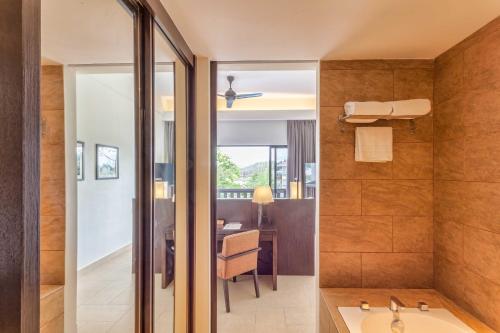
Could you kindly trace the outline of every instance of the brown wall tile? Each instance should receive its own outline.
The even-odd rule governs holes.
[[[463,184],[464,205],[463,216],[463,223],[470,226],[483,229],[494,232],[500,233],[500,228],[498,208],[500,205],[500,183],[465,182]]]
[[[338,117],[343,111],[343,104],[349,100],[365,101],[416,98],[433,98],[433,61],[390,60],[386,61],[330,61],[321,63],[320,77],[321,85],[320,131],[321,185],[320,208],[320,246],[322,253],[320,265],[328,258],[345,259],[349,256],[359,256],[360,252],[390,252],[397,251],[420,252],[432,252],[432,233],[433,117],[427,116],[416,120],[416,131],[412,132],[408,121],[402,120],[389,121],[383,120],[361,126],[389,126],[393,128],[394,158],[393,163],[359,163],[354,161],[354,132],[358,125],[338,122]],[[359,275],[359,283],[352,283],[341,273],[340,268],[322,266],[322,277],[328,275],[329,287],[361,286],[361,271]],[[393,219],[397,216],[408,217],[398,221],[397,239],[393,240]],[[431,264],[428,268],[432,277],[433,268]],[[396,281],[389,278],[389,284]]]
[[[355,164],[354,157],[354,146],[351,144],[345,144],[325,143],[321,145],[320,152],[321,158],[320,175],[321,179],[354,179],[354,168]]]
[[[451,221],[442,220],[436,219],[434,225],[434,250],[437,255],[457,264],[463,264],[464,251],[463,253],[464,245],[464,232],[462,224]]]
[[[47,325],[59,317],[64,311],[64,289],[62,288],[55,291],[44,297],[40,301],[40,326],[43,327]],[[45,331],[48,333],[54,333],[47,330]]]
[[[393,147],[394,151],[393,172],[394,179],[433,179],[433,147],[432,143],[395,143]]]
[[[320,251],[325,252],[392,252],[392,216],[330,216],[328,217],[322,217],[322,222],[320,226]]]
[[[356,162],[354,159],[355,153],[353,144],[335,144],[327,143],[322,145],[321,152],[321,160],[323,161],[321,169],[321,179],[392,179],[392,163],[370,163]]]
[[[41,180],[65,180],[65,148],[64,144],[46,144],[42,145],[40,162],[41,164]]]
[[[472,181],[495,182],[500,182],[500,132],[496,133],[487,134],[471,137],[467,137],[465,141],[465,159],[464,168],[465,180]]]
[[[436,179],[445,180],[463,180],[465,171],[464,169],[465,165],[465,139],[463,138],[443,141],[436,141],[434,146],[435,150],[435,175]]]
[[[60,109],[56,110],[42,110],[42,125],[41,131],[42,145],[47,144],[64,144],[64,109]]]
[[[40,262],[40,284],[63,285],[65,281],[64,263],[65,237],[65,151],[63,71],[62,66],[42,66],[41,75],[41,116],[42,120],[41,129],[41,160],[40,217],[40,247],[41,251]],[[52,324],[42,322],[42,331],[48,331],[53,328],[60,328],[60,322],[53,320]]]
[[[432,217],[417,217],[395,216],[393,218],[393,252],[433,252],[433,224]]]
[[[482,39],[464,51],[463,55],[464,59],[464,81],[466,84],[467,89],[474,89],[486,86],[490,86],[500,83],[500,64],[498,60],[500,57],[500,29]]]
[[[434,258],[434,270],[435,274],[434,279],[434,287],[462,307],[464,304],[464,296],[465,286],[464,279],[465,271],[462,264],[458,264],[448,260],[441,256],[435,253]]]
[[[333,181],[321,181],[320,211],[320,215],[361,215],[361,181],[345,180],[337,180]]]
[[[435,265],[435,287],[497,331],[500,330],[500,267],[500,227],[498,210],[500,206],[500,111],[500,41],[500,17],[454,47],[436,60],[435,75],[435,99],[438,103],[435,108],[436,145],[435,150],[435,223],[434,227]],[[447,178],[453,181],[442,181]]]
[[[434,185],[434,204],[435,212],[434,216],[435,220],[452,221],[458,223],[462,222],[466,204],[465,199],[464,190],[462,187],[460,182],[452,181],[436,181]]]
[[[40,284],[53,285],[63,285],[65,280],[65,251],[40,251]]]
[[[59,110],[64,109],[64,95],[63,74],[63,70],[62,66],[42,66],[41,75],[41,110]]]
[[[432,101],[433,97],[433,79],[434,71],[431,69],[396,69],[394,72],[394,100],[400,100],[411,99],[426,98]]]
[[[483,87],[483,88],[467,92],[463,98],[465,107],[463,117],[465,132],[466,136],[474,136],[483,135],[500,132],[500,112],[497,111],[500,109],[500,89],[493,89],[490,87]]]
[[[437,103],[441,103],[449,98],[454,96],[459,93],[462,89],[463,83],[463,73],[464,71],[463,56],[460,54],[441,64],[435,68],[435,79],[434,83],[435,87],[435,93],[434,97]]]
[[[464,101],[462,95],[456,95],[456,96],[436,105],[434,113],[435,123],[435,129],[436,141],[440,141],[461,138],[465,135],[464,117],[464,113],[467,113],[464,105]]]
[[[363,201],[362,203],[363,215],[386,215],[409,216],[432,216],[432,181],[422,180],[397,180],[389,181],[368,180],[363,181],[362,194]]]
[[[58,250],[65,251],[65,220],[64,216],[41,216],[40,240],[40,244],[41,250]]]
[[[41,215],[56,216],[65,216],[65,184],[64,180],[48,181],[42,181],[41,190]]]
[[[467,305],[464,307],[497,331],[500,331],[500,316],[498,315],[500,312],[500,286],[483,277],[483,276],[475,273],[469,270],[464,270],[465,274],[463,276],[465,286],[464,291],[464,300]],[[454,283],[453,279],[450,283]]]
[[[345,143],[354,144],[354,135],[355,125],[347,123],[339,123],[338,116],[342,114],[344,109],[342,105],[342,107],[320,107],[320,115],[321,119],[320,124],[320,140],[321,144],[328,143]]]
[[[415,131],[412,131],[408,120],[394,120],[390,121],[390,125],[392,126],[393,130],[393,143],[418,142],[433,142],[433,119],[431,114],[426,116],[415,119]]]
[[[490,232],[466,226],[464,229],[464,259],[465,263],[469,269],[494,282],[500,285],[500,234]]]
[[[348,101],[369,101],[373,100],[382,101],[389,101],[393,99],[393,74],[392,70],[343,70],[339,71],[331,70],[323,70],[321,74],[320,82],[321,88],[320,96],[321,106],[342,106]]]
[[[324,288],[333,287],[357,288],[361,286],[361,255],[358,253],[320,253],[320,287]]]
[[[362,253],[362,280],[364,288],[431,288],[433,285],[433,257],[432,253]]]

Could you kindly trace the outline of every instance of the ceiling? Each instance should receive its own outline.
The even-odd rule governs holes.
[[[134,34],[133,19],[129,12],[116,0],[41,0],[41,51],[43,64],[131,64],[134,59]],[[157,39],[155,55],[158,62],[171,62],[177,60],[176,56],[165,39],[160,37],[157,29],[155,35]]]
[[[222,61],[269,60],[294,60],[392,58],[433,58],[477,30],[500,14],[500,0],[271,0],[161,0],[194,53]],[[69,64],[130,63],[133,59],[133,31],[132,18],[116,0],[41,0],[42,40],[42,54],[47,63],[53,62]],[[162,61],[174,60],[166,43],[160,46],[166,55]]]
[[[207,56],[217,60],[297,60],[342,59],[434,58],[490,21],[500,15],[500,0],[494,0],[271,0],[161,0],[172,18],[195,54]]]
[[[228,74],[234,76],[234,80],[232,84],[233,90],[238,93],[253,93],[257,92],[270,93],[297,94],[315,95],[316,91],[316,71],[299,70],[295,71],[290,70],[284,71],[267,70],[265,71],[246,71],[224,70],[217,71],[217,93],[222,94],[230,87],[227,78]]]

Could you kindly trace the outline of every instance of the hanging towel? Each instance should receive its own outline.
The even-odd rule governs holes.
[[[393,157],[392,144],[392,127],[356,127],[355,144],[355,161],[360,162],[387,162],[392,161]]]
[[[392,113],[392,105],[387,103],[371,101],[367,102],[348,102],[344,104],[345,115],[350,116],[358,116],[356,115],[365,116],[386,116]],[[357,119],[349,118],[345,121],[352,123],[372,123],[378,119]]]
[[[400,117],[407,116],[408,120],[419,116],[423,116],[427,114],[431,111],[431,105],[430,100],[426,99],[413,99],[411,100],[405,100],[395,101],[384,103],[387,104],[391,104],[393,111],[392,116],[396,116]]]

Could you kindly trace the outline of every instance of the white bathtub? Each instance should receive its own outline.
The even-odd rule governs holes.
[[[400,318],[403,322],[405,326],[404,333],[471,333],[475,332],[452,314],[448,310],[439,308],[432,308],[427,311],[422,311],[412,308],[406,308],[400,312]],[[357,307],[339,307],[338,309],[351,333],[380,333],[391,332],[392,312],[387,308],[380,307],[372,308],[368,311],[363,311]]]

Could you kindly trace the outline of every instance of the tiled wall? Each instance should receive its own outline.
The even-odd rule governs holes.
[[[411,134],[408,121],[379,121],[372,125],[361,126],[392,126],[394,138],[394,159],[392,163],[359,163],[354,161],[354,125],[348,124],[340,125],[337,119],[346,101],[384,101],[417,98],[433,98],[433,61],[421,60],[394,60],[390,61],[326,61],[321,63],[320,84],[320,139],[321,191],[320,202],[320,287],[350,287],[427,288],[433,286],[433,132],[432,117],[427,116],[418,120],[416,132]]]
[[[435,84],[435,216],[435,285],[437,289],[476,315],[496,330],[500,331],[500,125],[500,19],[498,19],[436,59]]]
[[[42,66],[41,83],[42,136],[41,159],[41,224],[40,247],[41,251],[40,276],[40,283],[44,285],[64,285],[65,231],[65,165],[64,130],[64,102],[63,71],[62,66]]]

